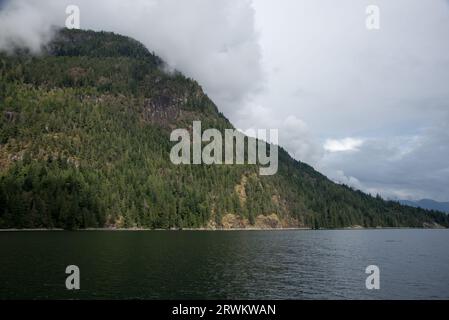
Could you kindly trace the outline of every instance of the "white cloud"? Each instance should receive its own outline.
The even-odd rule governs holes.
[[[350,176],[346,176],[344,172],[341,170],[337,170],[335,171],[330,173],[328,177],[335,182],[340,184],[344,184],[349,186],[353,188],[361,190],[361,189],[365,189],[364,187],[357,178]]]
[[[284,118],[277,114],[276,109],[261,105],[248,103],[245,107],[240,109],[236,113],[234,122],[238,128],[242,128],[242,130],[251,129],[278,129],[279,135],[279,145],[283,147],[295,158],[305,162],[311,165],[317,165],[323,154],[323,150],[316,138],[310,133],[310,129],[306,123],[301,119],[294,115],[288,115]]]
[[[38,53],[40,50],[42,45],[50,41],[53,35],[52,23],[46,19],[45,15],[35,13],[39,10],[38,4],[36,2],[26,1],[12,1],[7,3],[7,7],[0,11],[0,49],[9,51],[15,47],[27,47],[33,52]]]
[[[352,138],[348,137],[350,138],[339,139],[341,140],[331,139],[327,139],[323,147],[326,151],[333,152],[355,151],[357,151],[359,147],[363,145],[363,141],[362,139]]]

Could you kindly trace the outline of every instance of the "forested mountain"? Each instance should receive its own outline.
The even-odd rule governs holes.
[[[279,170],[275,176],[259,176],[258,165],[173,165],[168,157],[171,149],[170,132],[175,128],[190,128],[194,120],[201,120],[204,128],[213,127],[222,131],[233,126],[203,92],[199,84],[179,73],[164,72],[163,61],[135,40],[110,33],[87,31],[62,30],[40,55],[34,56],[22,50],[0,54],[0,228],[51,228],[60,227],[70,229],[96,227],[196,228],[285,227],[339,228],[359,225],[367,227],[416,227],[449,226],[449,216],[438,212],[403,206],[395,202],[388,202],[332,182],[309,166],[293,159],[283,149],[279,149]]]

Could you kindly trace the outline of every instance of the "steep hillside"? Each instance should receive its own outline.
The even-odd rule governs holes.
[[[194,80],[177,73],[165,73],[162,60],[134,40],[112,33],[62,30],[41,56],[33,56],[19,50],[13,55],[0,53],[0,228],[61,227],[65,228],[112,227],[183,228],[191,227],[228,228],[251,227],[269,228],[290,227],[335,228],[359,225],[369,227],[398,227],[449,226],[447,215],[387,202],[332,182],[309,166],[293,159],[281,148],[279,155],[279,172],[272,176],[259,176],[258,165],[172,165],[168,155],[173,144],[169,138],[173,128],[191,128],[193,120],[201,120],[204,128],[213,127],[222,131],[232,126]]]

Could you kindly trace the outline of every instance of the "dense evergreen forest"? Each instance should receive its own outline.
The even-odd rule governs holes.
[[[409,207],[368,195],[334,183],[307,165],[291,158],[285,150],[279,149],[279,172],[272,176],[259,176],[258,165],[173,165],[168,156],[174,143],[169,140],[171,129],[191,127],[194,120],[201,120],[204,127],[223,129],[233,127],[202,90],[198,83],[177,72],[166,73],[163,61],[133,39],[105,32],[62,30],[40,55],[34,56],[20,49],[13,53],[0,53],[0,228],[62,228],[117,227],[177,228],[285,227],[337,228],[360,225],[366,227],[416,227],[449,226],[449,219],[446,214]]]

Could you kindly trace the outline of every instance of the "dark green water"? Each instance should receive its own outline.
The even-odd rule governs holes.
[[[336,299],[434,299],[438,298],[449,299],[449,230],[353,230],[349,231],[297,231],[167,232],[162,231],[122,232],[0,232],[0,299],[38,298],[87,299],[119,298],[134,299]],[[65,267],[72,264],[79,266],[81,273],[81,291],[68,291],[65,287]],[[380,266],[380,290],[366,290],[365,285],[365,267],[372,264]]]

